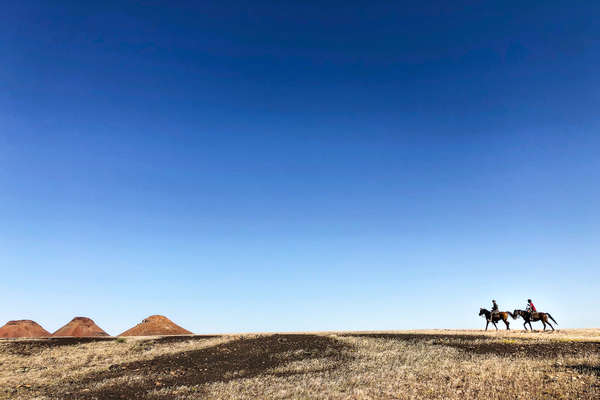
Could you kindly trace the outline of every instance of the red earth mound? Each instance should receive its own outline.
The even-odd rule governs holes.
[[[51,334],[34,321],[30,320],[13,320],[15,321],[10,321],[0,328],[0,338],[32,338],[47,337]]]
[[[67,324],[52,334],[52,337],[86,337],[109,336],[106,332],[96,325],[92,319],[85,317],[76,317]]]
[[[167,318],[160,315],[153,315],[143,320],[143,321],[132,328],[120,334],[119,336],[147,336],[170,335],[188,335],[193,333],[177,325]]]

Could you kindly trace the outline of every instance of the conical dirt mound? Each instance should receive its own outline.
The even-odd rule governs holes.
[[[172,335],[188,335],[193,333],[177,325],[164,316],[158,315],[153,315],[143,320],[143,321],[132,328],[120,334],[119,336],[149,336]]]
[[[96,325],[92,319],[85,317],[76,317],[67,324],[52,334],[53,337],[86,337],[109,336],[106,332]]]
[[[0,328],[0,338],[32,338],[47,337],[51,334],[41,326],[35,322],[31,320],[14,320],[8,322]]]

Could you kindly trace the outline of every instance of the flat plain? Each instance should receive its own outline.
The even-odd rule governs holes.
[[[0,341],[0,399],[353,399],[406,399],[429,398],[460,399],[484,398],[489,399],[600,399],[600,328],[551,332],[493,331],[456,331],[442,330],[420,331],[287,333],[241,334],[206,336],[199,335],[160,337],[96,338],[73,338]]]

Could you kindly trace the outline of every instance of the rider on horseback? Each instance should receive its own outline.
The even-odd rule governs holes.
[[[526,311],[532,314],[537,313],[537,311],[531,299],[528,299],[528,305],[527,303]]]
[[[493,316],[499,312],[499,308],[496,302],[496,300],[492,300],[492,306],[489,319],[489,320],[487,321],[492,322]]]

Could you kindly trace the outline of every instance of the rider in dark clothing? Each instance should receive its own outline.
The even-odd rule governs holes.
[[[492,300],[492,307],[489,320],[491,322],[494,314],[499,312],[499,308],[496,302],[496,300]]]

